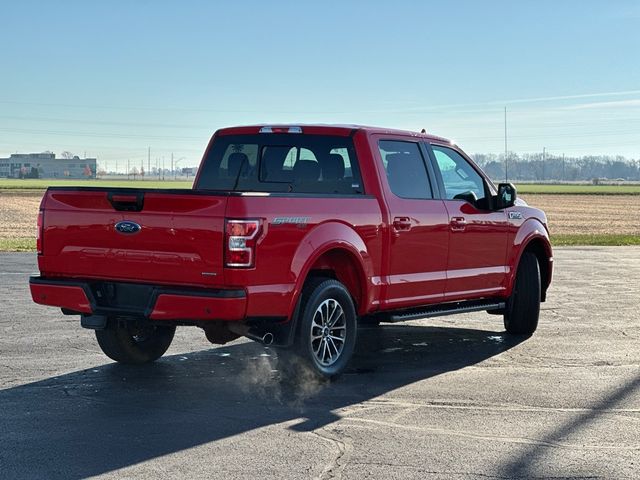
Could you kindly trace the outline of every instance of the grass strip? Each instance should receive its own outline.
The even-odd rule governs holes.
[[[518,194],[549,194],[560,195],[564,194],[585,195],[640,195],[640,185],[564,185],[542,184],[516,184]]]
[[[551,236],[551,241],[553,246],[621,246],[640,245],[640,235],[610,234],[559,234]]]
[[[0,238],[0,252],[35,252],[36,248],[36,239],[27,237],[28,238]]]
[[[151,180],[66,180],[40,179],[6,179],[0,179],[0,190],[43,190],[50,186],[75,187],[104,187],[147,188],[154,189],[158,188],[177,189],[190,189],[192,186],[192,181],[177,181],[169,180],[165,181]]]

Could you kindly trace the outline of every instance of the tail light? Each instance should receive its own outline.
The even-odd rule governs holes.
[[[44,215],[44,211],[40,210],[37,217],[37,225],[36,240],[36,244],[37,254],[43,254],[43,235]]]
[[[243,220],[239,220],[227,219],[225,227],[226,246],[225,251],[225,267],[244,268],[254,267],[255,262],[255,253],[258,237],[261,230],[261,223],[259,219]]]

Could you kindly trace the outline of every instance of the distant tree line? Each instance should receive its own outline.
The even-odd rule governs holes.
[[[566,157],[541,153],[527,154],[519,154],[511,152],[507,155],[508,180],[533,181],[597,181],[601,179],[640,181],[640,160],[628,159],[621,156],[598,156]],[[504,154],[476,154],[472,156],[476,162],[492,179],[501,180],[505,179],[505,167]]]

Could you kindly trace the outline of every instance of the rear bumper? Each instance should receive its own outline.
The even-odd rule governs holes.
[[[36,303],[44,305],[54,306],[83,313],[91,313],[93,311],[89,297],[81,285],[66,283],[46,283],[41,281],[40,277],[30,277],[30,289],[32,298]]]
[[[30,288],[33,301],[39,304],[58,307],[69,311],[83,314],[133,316],[156,320],[199,321],[235,321],[244,320],[246,313],[246,292],[242,289],[206,289],[184,288],[114,282],[55,279],[38,277],[30,277]]]

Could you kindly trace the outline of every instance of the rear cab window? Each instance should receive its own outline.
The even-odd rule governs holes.
[[[204,161],[201,174],[195,188],[205,190],[246,191],[281,193],[349,194],[360,194],[364,193],[353,142],[350,137],[296,134],[261,134],[251,135],[221,135],[216,138]]]
[[[380,140],[378,146],[390,189],[397,197],[408,199],[433,199],[433,194],[426,168],[425,162],[418,143],[409,141],[389,140]]]

